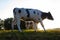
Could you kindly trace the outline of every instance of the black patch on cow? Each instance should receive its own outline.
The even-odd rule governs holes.
[[[18,10],[18,13],[21,13],[21,10]]]
[[[33,11],[34,14],[37,14],[35,13],[37,12]]]
[[[27,15],[27,17],[30,17],[29,9],[26,9]]]
[[[15,8],[13,10],[14,15],[16,15]]]

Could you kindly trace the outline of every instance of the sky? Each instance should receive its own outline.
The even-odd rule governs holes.
[[[60,17],[59,19],[60,15],[60,0],[0,0],[0,18],[4,20],[4,19],[8,18],[13,17],[13,10],[15,7],[22,8],[31,8],[40,10],[44,12],[49,12],[50,11],[54,19],[53,21],[51,20],[45,19],[43,22],[44,25],[46,29],[47,29],[60,28]],[[41,29],[43,28],[39,26],[41,26],[42,25],[38,24],[39,27],[37,27]]]

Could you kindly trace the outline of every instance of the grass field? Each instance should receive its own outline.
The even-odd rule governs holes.
[[[47,32],[41,31],[43,30],[35,32],[33,31],[35,30],[23,30],[23,32],[19,32],[16,30],[10,31],[12,30],[0,30],[0,40],[60,40],[60,31],[56,30],[47,30]]]

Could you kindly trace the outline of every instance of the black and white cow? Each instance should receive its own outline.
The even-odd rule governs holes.
[[[34,21],[25,21],[25,25],[26,29],[33,28],[34,28]]]
[[[53,20],[53,18],[50,12],[46,13],[47,12],[43,12],[41,11],[36,9],[32,9],[22,8],[14,8],[13,11],[14,16],[14,20],[12,21],[12,30],[14,28],[13,25],[16,23],[20,32],[22,32],[21,28],[20,27],[20,20],[25,20],[23,21],[31,20],[35,22],[35,30],[36,32],[36,27],[37,25],[36,24],[40,22],[45,32],[44,24],[43,26],[42,20],[47,19],[45,18],[52,20]]]

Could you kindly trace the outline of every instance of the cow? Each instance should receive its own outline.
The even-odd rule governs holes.
[[[25,21],[25,25],[26,29],[33,28],[34,28],[34,21]]]
[[[45,29],[42,21],[47,18],[47,19],[52,20],[54,20],[50,12],[43,12],[37,9],[33,9],[23,8],[14,8],[13,11],[14,18],[12,22],[12,30],[13,28],[14,30],[14,26],[13,25],[16,24],[17,24],[18,29],[21,33],[22,31],[20,25],[21,21],[19,20],[23,20],[26,21],[30,20],[34,21],[35,25],[34,23],[35,27],[34,26],[35,30],[36,32],[36,29],[37,25],[35,24],[40,23],[41,24],[45,32],[46,30]]]

